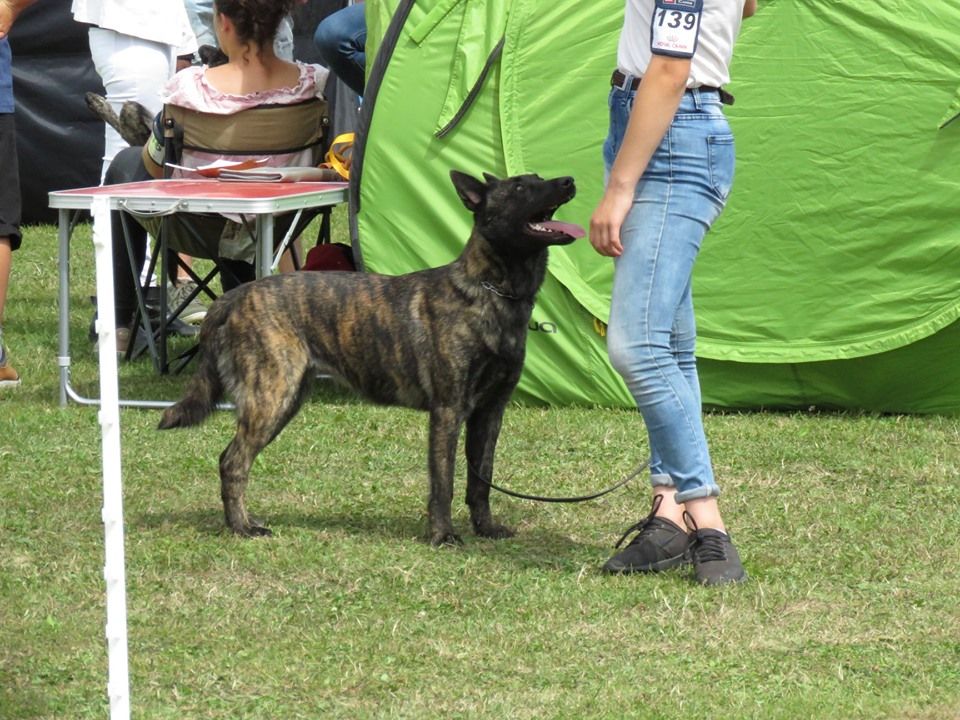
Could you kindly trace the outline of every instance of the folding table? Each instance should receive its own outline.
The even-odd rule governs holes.
[[[252,216],[255,220],[256,260],[256,277],[266,276],[274,270],[274,217],[279,214],[336,205],[347,201],[347,183],[294,182],[290,183],[258,182],[231,182],[205,178],[197,180],[167,179],[57,191],[49,193],[49,206],[58,210],[59,263],[59,334],[60,404],[64,407],[69,399],[81,404],[99,404],[99,399],[81,397],[70,384],[69,313],[69,246],[76,217],[80,211],[91,211],[96,200],[102,197],[111,210],[123,210],[144,216],[163,216],[181,212]],[[121,405],[156,407],[168,404],[145,400],[120,400]]]
[[[225,213],[255,216],[258,277],[271,273],[274,250],[273,224],[275,214],[339,204],[347,200],[346,183],[231,183],[212,180],[159,180],[54,192],[49,195],[50,206],[59,210],[59,353],[61,406],[66,406],[68,398],[84,405],[100,405],[98,417],[101,428],[103,475],[103,499],[102,516],[105,530],[106,634],[108,662],[108,692],[111,720],[128,720],[130,716],[130,697],[127,634],[126,586],[119,405],[158,407],[170,404],[152,401],[124,401],[119,398],[116,357],[116,333],[114,325],[112,249],[110,211],[119,210],[159,215],[181,212]],[[95,252],[97,294],[101,301],[98,326],[100,399],[81,398],[70,385],[69,326],[69,243],[79,211],[89,211],[93,217],[93,243]]]

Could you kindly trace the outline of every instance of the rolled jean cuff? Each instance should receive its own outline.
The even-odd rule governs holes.
[[[673,479],[670,475],[658,473],[659,474],[651,474],[650,479],[651,485],[654,487],[676,487]]]
[[[689,490],[675,493],[675,503],[682,504],[694,500],[710,497],[716,497],[720,495],[720,488],[715,484],[709,484],[700,486]]]

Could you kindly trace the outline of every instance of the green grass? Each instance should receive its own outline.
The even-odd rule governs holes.
[[[272,539],[244,541],[223,532],[216,456],[229,439],[232,417],[222,412],[197,430],[157,433],[157,411],[121,411],[132,706],[137,718],[658,718],[943,719],[960,717],[960,532],[960,419],[824,414],[709,414],[706,419],[727,518],[752,578],[744,587],[696,588],[685,573],[608,579],[597,572],[621,530],[647,512],[646,488],[639,480],[605,499],[569,507],[494,497],[494,510],[519,532],[513,540],[490,542],[470,535],[465,508],[457,501],[454,518],[466,541],[459,549],[434,549],[420,540],[425,530],[425,417],[414,412],[369,406],[344,392],[322,385],[301,414],[256,462],[248,504],[277,533]],[[0,718],[101,718],[107,716],[100,438],[95,408],[57,405],[56,230],[28,227],[23,250],[16,255],[5,335],[24,387],[0,397]],[[646,451],[642,421],[632,412],[579,408],[551,409],[511,406],[506,416],[496,477],[516,489],[543,494],[579,494],[611,484],[641,461]],[[82,393],[97,395],[95,359],[86,339],[93,288],[89,231],[81,226],[72,249],[72,377]],[[155,376],[147,362],[122,366],[121,390],[127,396],[176,398],[185,378]]]

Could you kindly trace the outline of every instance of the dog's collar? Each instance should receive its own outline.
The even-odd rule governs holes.
[[[481,279],[480,285],[485,289],[500,297],[517,301],[525,299],[520,296],[508,293],[489,282]]]

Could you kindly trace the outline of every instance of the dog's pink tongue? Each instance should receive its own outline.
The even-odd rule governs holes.
[[[584,237],[585,233],[584,229],[580,226],[575,224],[552,220],[538,223],[543,227],[555,232],[560,232],[565,234],[574,238]]]

